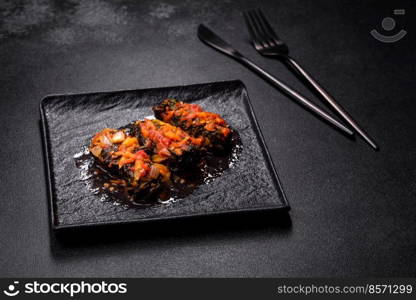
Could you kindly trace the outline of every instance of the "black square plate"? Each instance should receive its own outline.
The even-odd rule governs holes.
[[[185,217],[258,210],[289,209],[289,207],[251,106],[244,84],[240,81],[229,81],[194,85],[136,90],[81,94],[48,96],[41,101],[41,115],[48,168],[52,226],[54,229],[105,224],[137,222]],[[243,147],[238,162],[223,174],[208,184],[199,186],[192,194],[169,205],[159,205],[138,209],[127,209],[122,206],[102,201],[86,187],[79,168],[75,164],[74,155],[80,152],[94,134],[105,127],[117,128],[136,120],[152,115],[151,107],[168,97],[199,103],[206,110],[221,114],[230,125],[239,132]]]

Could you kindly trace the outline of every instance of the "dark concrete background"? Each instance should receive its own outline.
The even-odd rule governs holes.
[[[283,1],[163,1],[0,1],[0,126],[3,140],[0,152],[0,276],[316,276],[414,276],[416,272],[416,160],[415,45],[415,1]],[[217,81],[239,78],[246,84],[257,116],[292,208],[289,216],[246,216],[230,218],[215,218],[93,231],[77,232],[57,237],[49,229],[46,181],[39,125],[39,101],[47,94],[133,89]],[[382,151],[375,152],[361,140],[349,140],[307,112],[245,68],[201,43],[195,33],[197,24],[204,22],[252,59],[309,96],[313,95],[279,62],[260,57],[247,42],[248,37],[240,11],[261,6],[281,36],[288,43],[292,53],[378,141]],[[406,16],[395,16],[398,25],[394,33],[403,28],[409,32],[402,41],[392,44],[382,44],[368,34],[375,27],[381,32],[381,19],[392,15],[393,8],[406,8]]]

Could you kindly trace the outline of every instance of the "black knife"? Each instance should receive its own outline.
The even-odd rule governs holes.
[[[198,28],[198,36],[203,42],[217,50],[231,57],[257,73],[286,93],[295,101],[305,107],[336,127],[343,132],[349,135],[353,135],[353,132],[331,116],[329,114],[299,93],[285,83],[279,80],[244,56],[229,44],[204,25],[200,24]]]

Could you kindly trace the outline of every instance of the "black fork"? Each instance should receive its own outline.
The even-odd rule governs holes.
[[[277,35],[269,23],[260,9],[244,12],[243,14],[251,39],[253,45],[258,52],[264,56],[277,58],[287,63],[303,77],[332,107],[349,125],[353,127],[358,134],[362,136],[365,141],[377,150],[378,146],[370,136],[362,129],[359,126],[353,119],[334,99],[323,87],[290,56],[288,47]]]

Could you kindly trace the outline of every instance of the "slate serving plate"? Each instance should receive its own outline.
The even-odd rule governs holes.
[[[105,224],[136,222],[248,211],[284,209],[288,211],[289,207],[254,114],[244,84],[240,81],[227,81],[195,85],[97,93],[47,96],[41,102],[40,109],[49,181],[51,224],[54,229]],[[167,97],[198,103],[206,110],[221,114],[240,135],[243,147],[237,162],[223,174],[210,183],[198,187],[192,194],[169,205],[159,205],[138,209],[126,208],[107,201],[103,201],[88,189],[80,169],[76,167],[74,155],[80,152],[96,132],[106,127],[116,128],[138,119],[152,115],[151,107]]]

